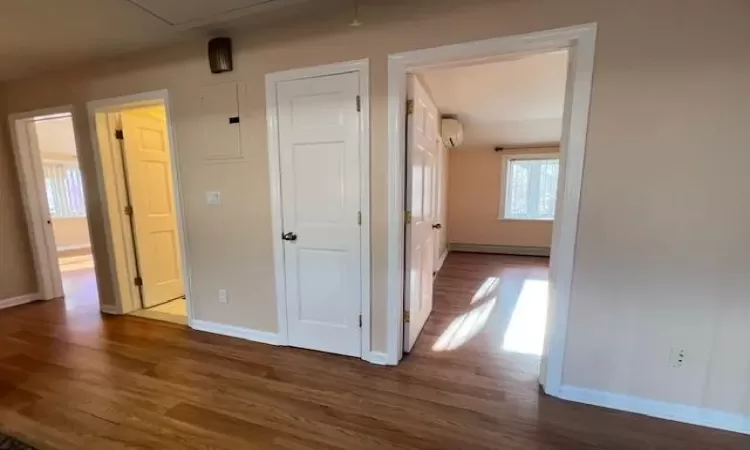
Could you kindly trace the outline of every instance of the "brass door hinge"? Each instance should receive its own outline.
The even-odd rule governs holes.
[[[139,276],[138,276],[134,278],[134,285],[139,287],[142,286],[143,286],[143,281],[141,277]]]
[[[412,216],[411,211],[407,211],[409,210],[405,211],[405,223],[406,225],[410,225],[412,222]]]
[[[133,214],[133,207],[130,205],[129,205],[124,208],[124,214],[128,216],[132,216]]]
[[[408,311],[404,311],[403,317],[403,321],[406,323],[409,323],[410,321],[410,312]]]
[[[123,130],[119,129],[121,130],[115,130],[115,138],[118,140],[124,140],[124,134]]]
[[[406,112],[407,116],[413,114],[414,110],[414,100],[412,99],[408,99],[406,103]]]

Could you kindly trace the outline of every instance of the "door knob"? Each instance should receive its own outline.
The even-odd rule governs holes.
[[[442,228],[442,225],[438,223],[439,224],[433,224],[432,227],[434,229],[438,229],[438,230]]]
[[[289,232],[282,235],[282,239],[288,241],[296,241],[298,237],[295,233],[291,232]]]

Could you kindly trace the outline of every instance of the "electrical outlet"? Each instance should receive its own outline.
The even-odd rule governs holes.
[[[226,289],[219,289],[218,294],[218,299],[220,303],[224,303],[224,304],[228,303],[228,294]]]
[[[685,349],[677,347],[673,347],[670,349],[669,362],[671,367],[676,368],[680,368],[684,366],[686,361],[686,354]]]

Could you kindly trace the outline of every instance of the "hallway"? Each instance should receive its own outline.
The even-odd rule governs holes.
[[[398,367],[378,367],[357,359],[283,347],[275,347],[191,330],[185,326],[128,316],[102,316],[91,302],[84,277],[66,308],[62,301],[35,303],[0,311],[0,431],[43,449],[119,448],[190,449],[207,448],[246,449],[501,449],[505,450],[668,449],[740,449],[748,447],[748,437],[560,401],[540,395],[537,383],[539,356],[533,354],[534,345],[523,347],[524,335],[533,343],[537,337],[528,327],[513,332],[520,317],[536,317],[540,307],[531,288],[546,279],[546,259],[456,253],[449,256],[436,281],[435,310],[415,348]]]

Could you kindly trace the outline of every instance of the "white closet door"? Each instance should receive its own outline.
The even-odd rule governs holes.
[[[334,75],[281,82],[277,86],[285,271],[289,343],[293,346],[353,356],[361,356],[361,339],[360,316],[361,311],[360,228],[358,218],[360,210],[360,126],[356,100],[359,93],[359,73],[354,72]]]

